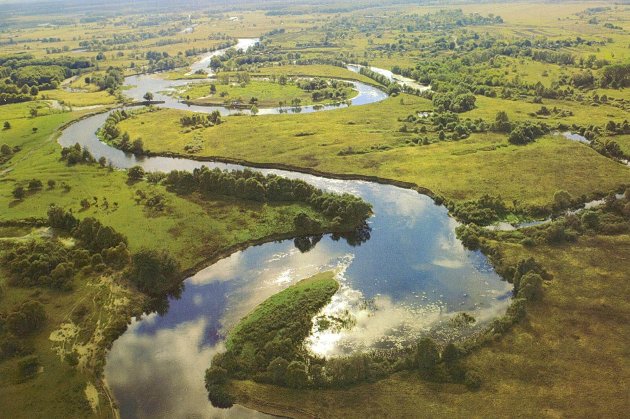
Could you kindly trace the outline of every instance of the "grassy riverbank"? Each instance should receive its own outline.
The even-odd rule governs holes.
[[[429,145],[415,145],[407,141],[422,135],[400,132],[402,118],[433,108],[431,101],[413,96],[403,95],[375,104],[304,115],[274,115],[253,117],[227,117],[221,125],[186,133],[181,130],[179,120],[183,111],[165,110],[145,114],[123,121],[120,126],[122,132],[128,131],[132,138],[142,137],[146,149],[156,153],[172,152],[185,155],[185,147],[196,136],[201,148],[196,157],[223,157],[259,163],[274,163],[329,173],[369,175],[412,183],[424,187],[455,201],[475,199],[484,194],[499,195],[509,204],[515,200],[527,205],[545,205],[551,202],[555,192],[563,188],[574,196],[612,189],[628,181],[628,169],[585,146],[558,136],[548,135],[525,147],[508,144],[506,135],[492,132],[471,134],[469,138],[458,141],[437,141]],[[490,111],[488,115],[496,113],[498,107]]]
[[[311,92],[301,89],[295,83],[280,84],[275,82],[254,80],[242,86],[233,84],[227,85],[208,83],[197,83],[178,91],[178,97],[188,101],[192,104],[206,106],[235,106],[247,109],[254,105],[260,108],[277,107],[281,104],[286,107],[292,106],[298,99],[300,106],[315,104],[327,104],[346,100],[356,96],[357,92],[350,87],[343,87],[338,91],[344,96],[337,99],[327,99],[314,101]],[[215,86],[215,91],[211,92],[211,86]],[[252,98],[257,99],[252,102]]]
[[[96,163],[70,166],[60,159],[61,148],[55,141],[57,127],[78,117],[83,113],[60,113],[41,103],[34,103],[0,106],[0,122],[8,121],[11,127],[0,134],[0,145],[5,143],[15,151],[0,169],[0,223],[7,223],[27,219],[44,219],[51,203],[74,212],[78,218],[93,217],[126,236],[132,253],[144,248],[166,251],[179,262],[182,270],[187,271],[215,260],[245,246],[274,239],[287,238],[297,234],[294,220],[298,214],[306,214],[310,219],[318,221],[322,232],[331,228],[332,220],[306,204],[289,202],[263,203],[215,194],[177,195],[161,185],[151,184],[145,181],[129,183],[125,172],[101,167]],[[93,415],[108,417],[112,414],[110,397],[98,376],[104,361],[104,350],[124,329],[131,316],[140,314],[147,297],[129,288],[119,274],[83,272],[76,274],[71,291],[62,291],[40,286],[21,288],[8,284],[9,273],[0,267],[0,313],[10,312],[27,300],[41,302],[47,318],[44,326],[24,339],[24,344],[38,358],[39,372],[26,380],[17,373],[21,357],[0,360],[0,404],[11,417],[34,417],[45,413],[49,417],[83,417]],[[49,230],[29,227],[27,222],[25,227],[0,229],[0,254],[10,251],[14,244],[33,241],[45,243],[51,240]],[[23,186],[26,191],[24,198],[16,199],[12,193],[17,186]],[[161,204],[158,208],[147,205],[146,199],[158,196]],[[28,188],[33,179],[41,181],[42,187]],[[30,109],[38,106],[38,117],[30,117]],[[78,353],[78,365],[68,359]]]

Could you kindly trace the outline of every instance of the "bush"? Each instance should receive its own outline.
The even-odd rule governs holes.
[[[273,384],[285,384],[285,378],[289,362],[285,359],[281,357],[277,357],[268,364],[267,371]]]
[[[218,366],[212,366],[206,370],[205,377],[205,385],[207,390],[214,385],[221,385],[226,383],[228,378],[228,373],[225,369]]]
[[[173,288],[179,275],[179,264],[168,253],[145,249],[140,251],[132,256],[132,265],[130,270],[129,279],[143,292],[153,295],[161,295],[165,292]]]
[[[541,276],[534,272],[530,272],[521,278],[517,296],[520,298],[524,298],[531,301],[539,300],[542,296],[543,288],[543,280]]]
[[[131,168],[129,168],[127,174],[129,182],[130,181],[137,181],[141,180],[145,176],[145,172],[143,168],[139,166],[135,166]]]
[[[425,337],[418,342],[415,352],[415,360],[417,367],[423,374],[432,375],[440,359],[440,356],[438,348],[435,342],[431,338]]]
[[[26,192],[23,186],[17,186],[13,189],[12,193],[13,197],[18,200],[22,200],[26,195]]]
[[[0,153],[5,156],[9,156],[13,154],[13,149],[12,151],[11,147],[6,144],[3,144],[0,148]]]
[[[226,409],[232,407],[234,403],[234,397],[230,395],[222,385],[212,385],[207,388],[208,392],[208,397],[213,407],[218,408]]]
[[[37,372],[39,368],[40,364],[39,358],[35,355],[31,355],[19,360],[17,364],[18,368],[19,375],[23,378],[30,378],[34,376]]]
[[[308,384],[308,378],[307,369],[306,365],[302,362],[298,361],[292,361],[288,366],[286,371],[286,375],[285,379],[288,386],[294,388],[305,388]]]
[[[482,378],[481,374],[477,371],[472,368],[465,373],[464,383],[468,389],[472,390],[476,390],[480,388],[482,383]]]
[[[8,314],[6,320],[6,326],[9,331],[17,336],[25,336],[41,328],[46,320],[46,316],[44,308],[41,303],[34,301],[26,301],[16,309]]]

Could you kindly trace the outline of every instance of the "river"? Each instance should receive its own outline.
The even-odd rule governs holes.
[[[299,250],[293,240],[268,243],[237,252],[207,267],[184,281],[184,290],[179,299],[170,298],[168,311],[162,315],[154,313],[133,321],[128,329],[114,344],[106,359],[105,378],[115,396],[123,418],[234,417],[259,417],[265,415],[237,406],[228,410],[213,409],[208,401],[202,377],[213,355],[222,350],[226,332],[240,319],[265,299],[301,279],[326,270],[335,270],[342,286],[325,312],[351,316],[355,321],[351,329],[311,336],[307,343],[314,352],[326,356],[335,356],[368,349],[401,347],[430,331],[443,330],[449,319],[463,311],[476,317],[478,327],[504,313],[510,300],[512,287],[495,273],[483,254],[465,249],[455,235],[457,223],[443,206],[435,205],[431,198],[408,189],[365,181],[332,179],[283,170],[253,169],[283,176],[302,179],[325,191],[353,193],[374,205],[374,215],[368,222],[371,231],[359,240],[347,240],[329,235],[311,239],[312,248]],[[166,157],[137,157],[113,148],[99,141],[94,132],[106,121],[107,113],[87,118],[69,126],[59,138],[60,144],[66,146],[77,142],[88,148],[95,158],[106,157],[116,168],[127,168],[139,164],[149,171],[191,170],[202,165],[230,170],[243,168],[243,166]],[[161,80],[152,74],[126,78],[126,84],[137,86],[125,92],[135,99],[150,90],[166,103],[160,106],[182,109],[181,104],[171,97],[157,92],[169,88],[174,82]],[[359,95],[354,98],[352,107],[384,100],[386,95],[374,87],[357,82]],[[190,107],[184,108],[207,112],[216,109],[228,114],[232,111],[224,108]],[[460,332],[449,330],[448,337],[457,338]]]

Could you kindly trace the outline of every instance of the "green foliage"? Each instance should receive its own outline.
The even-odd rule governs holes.
[[[543,289],[542,287],[543,281],[542,277],[538,274],[533,272],[529,272],[521,278],[519,285],[518,297],[533,301],[538,300],[542,297]]]
[[[473,390],[477,390],[481,387],[483,380],[482,376],[477,370],[472,369],[465,372],[465,384],[468,389]]]
[[[144,169],[140,166],[134,166],[127,170],[127,176],[129,181],[138,181],[143,179],[145,175],[145,173]]]
[[[96,161],[92,155],[87,148],[82,148],[80,144],[76,143],[74,146],[62,148],[61,153],[61,160],[64,160],[68,166],[72,166],[78,164],[91,164]]]
[[[507,213],[507,208],[501,197],[495,197],[488,195],[484,195],[475,201],[468,201],[457,204],[455,206],[452,210],[453,214],[464,223],[474,223],[480,225],[487,225],[504,217]]]
[[[21,378],[30,378],[34,376],[38,371],[40,365],[40,361],[38,356],[34,355],[31,355],[26,357],[19,360],[17,364],[18,369],[18,373]]]
[[[39,302],[30,300],[21,304],[6,315],[6,327],[9,332],[17,336],[26,336],[40,329],[44,324],[46,320],[46,314],[43,305]]]
[[[415,349],[415,364],[422,375],[429,377],[434,374],[436,366],[440,360],[440,354],[436,343],[430,337],[425,337],[420,339]]]
[[[261,202],[303,202],[308,204],[325,215],[331,217],[340,217],[343,223],[355,226],[363,222],[371,213],[371,205],[359,198],[349,194],[341,195],[326,193],[301,180],[286,178],[274,175],[267,176],[249,170],[228,172],[217,169],[210,170],[205,166],[199,169],[195,169],[192,173],[184,171],[171,171],[164,181],[169,189],[181,194],[189,194],[196,191],[205,194],[216,194],[229,195]]]
[[[306,352],[302,344],[311,331],[313,318],[324,305],[328,303],[340,285],[333,279],[332,273],[323,273],[301,281],[267,299],[252,312],[238,323],[230,333],[226,342],[227,352],[214,357],[213,365],[207,372],[207,383],[215,383],[216,368],[224,368],[230,377],[256,377],[277,384],[300,388],[310,385],[310,379],[306,364],[312,357]]]
[[[142,291],[151,295],[161,295],[173,289],[180,278],[179,263],[164,251],[159,252],[154,250],[143,249],[136,253],[131,258],[131,266],[128,278],[134,284]]]

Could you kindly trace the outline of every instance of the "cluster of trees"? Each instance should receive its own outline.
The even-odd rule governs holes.
[[[298,80],[295,85],[303,90],[311,93],[312,98],[315,102],[328,99],[347,99],[347,93],[346,89],[350,88],[352,85],[351,83],[334,80],[328,80],[318,78]]]
[[[91,164],[96,162],[95,158],[92,155],[87,148],[82,148],[80,144],[77,143],[73,146],[67,147],[63,147],[61,151],[61,160],[65,161],[68,166],[79,164]]]
[[[191,126],[195,127],[199,126],[204,127],[210,127],[216,125],[218,125],[222,123],[221,115],[219,111],[214,111],[208,114],[196,113],[189,115],[182,116],[180,119],[180,124],[185,127]]]
[[[90,266],[95,270],[100,271],[108,267],[115,270],[127,269],[125,276],[140,290],[151,296],[161,296],[170,291],[176,286],[180,275],[179,264],[165,251],[143,249],[131,255],[127,247],[127,238],[110,227],[91,217],[79,221],[72,213],[52,205],[47,213],[50,226],[67,232],[78,241],[79,246],[66,251],[68,261],[60,263],[69,278],[75,270],[85,266]]]
[[[527,121],[513,125],[507,140],[512,144],[521,145],[531,143],[536,139],[550,132],[550,127],[543,123],[534,123]]]
[[[609,87],[614,88],[622,88],[630,86],[630,63],[626,63],[624,64],[618,64],[610,65],[605,67],[601,70],[600,81],[600,86],[603,88]]]
[[[23,339],[24,338],[41,329],[46,324],[46,314],[43,306],[40,302],[32,300],[28,300],[15,306],[9,312],[0,312],[0,361],[32,352],[32,348],[28,347]],[[18,361],[18,368],[21,376],[25,378],[32,373],[32,361],[28,357]]]
[[[119,137],[121,133],[119,128],[118,123],[129,118],[132,115],[124,109],[122,110],[115,110],[110,113],[107,118],[105,122],[98,132],[99,136],[106,141],[112,141],[118,137]]]
[[[485,194],[477,200],[467,201],[452,206],[451,210],[454,215],[464,223],[473,223],[479,225],[488,225],[504,217],[509,212],[501,197],[495,197]]]
[[[166,51],[161,52],[153,51],[146,51],[145,58],[149,61],[148,66],[148,72],[155,72],[166,71],[185,66],[187,64],[185,60],[180,56],[173,57],[169,55]]]
[[[113,67],[109,67],[106,71],[104,75],[97,75],[90,78],[86,78],[86,82],[96,85],[101,90],[105,90],[112,94],[113,94],[121,87],[124,82],[124,76],[122,70],[118,68]]]
[[[265,175],[250,170],[238,171],[222,171],[218,169],[210,170],[205,166],[192,172],[182,171],[171,171],[163,181],[171,190],[181,194],[189,194],[193,192],[198,192],[202,194],[218,194],[232,196],[262,202],[304,202],[329,217],[334,218],[335,223],[356,226],[368,218],[371,213],[371,205],[356,196],[348,194],[341,195],[326,193],[301,180],[295,179],[290,179],[274,175]]]
[[[524,244],[533,245],[537,243],[556,245],[577,240],[581,235],[593,233],[612,235],[630,233],[630,190],[626,190],[625,194],[620,199],[614,194],[610,194],[605,197],[603,205],[597,208],[574,213],[569,213],[551,222],[529,229],[524,232],[527,237]],[[563,191],[558,191],[554,206],[567,208],[575,206],[575,200],[570,199],[570,195]]]
[[[17,53],[0,57],[0,77],[4,80],[0,81],[0,104],[17,103],[31,100],[43,90],[56,89],[63,80],[93,65],[90,61],[66,57],[48,58],[34,58],[31,54]]]
[[[445,93],[435,93],[432,100],[435,107],[438,112],[450,111],[457,113],[465,112],[475,108],[476,97],[472,94],[464,89],[460,89],[453,92]]]

